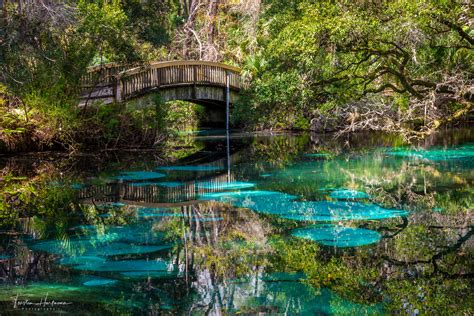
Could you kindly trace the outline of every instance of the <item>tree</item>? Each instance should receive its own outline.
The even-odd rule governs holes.
[[[278,104],[294,104],[309,119],[314,118],[318,110],[351,105],[346,111],[363,120],[361,113],[357,113],[357,101],[380,104],[387,103],[396,108],[412,107],[417,109],[410,118],[411,122],[422,120],[427,129],[439,126],[442,117],[448,117],[461,108],[470,109],[473,100],[471,75],[473,70],[472,33],[468,16],[469,5],[462,1],[449,1],[445,2],[425,1],[372,2],[364,1],[349,2],[317,1],[308,0],[300,2],[278,0],[269,2],[264,16],[268,22],[260,33],[267,33],[263,56],[269,63],[255,82],[256,103],[276,103],[275,112],[279,110]],[[292,84],[300,88],[299,94],[306,97],[280,99],[278,89],[272,89],[274,78],[287,75],[290,69],[294,72]],[[275,92],[267,99],[259,100],[259,89],[266,86]],[[340,115],[344,121],[351,118],[346,115]],[[385,111],[385,115],[389,117],[393,114]],[[381,128],[377,125],[368,128]]]

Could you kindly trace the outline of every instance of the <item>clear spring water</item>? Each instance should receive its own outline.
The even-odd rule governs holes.
[[[450,306],[465,313],[472,311],[472,278],[474,262],[473,217],[474,145],[470,130],[457,130],[437,135],[416,146],[404,146],[395,137],[367,134],[341,139],[318,135],[257,135],[232,134],[229,148],[224,134],[187,136],[182,159],[168,158],[167,153],[123,153],[72,158],[16,157],[2,159],[3,171],[30,178],[80,206],[73,214],[58,209],[22,215],[14,229],[2,232],[0,248],[0,310],[10,313],[30,312],[47,314],[52,311],[133,314],[140,313],[201,315],[242,314],[289,315],[442,314]],[[56,306],[31,304],[44,301],[64,302]],[[200,150],[189,150],[193,145]]]

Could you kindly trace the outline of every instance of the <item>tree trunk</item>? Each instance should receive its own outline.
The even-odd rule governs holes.
[[[208,12],[209,19],[208,38],[208,44],[211,45],[214,43],[214,39],[216,34],[216,21],[217,11],[219,3],[219,0],[210,0]]]
[[[196,12],[196,8],[199,4],[199,0],[188,0],[188,1],[186,8],[187,12],[188,10],[188,15],[187,20],[185,24],[185,28],[194,29],[195,25]],[[191,48],[192,44],[192,39],[194,35],[190,30],[185,30],[185,36],[183,48],[183,57],[185,58],[189,58],[189,48]]]
[[[209,3],[207,13],[208,18],[207,35],[207,43],[204,55],[204,60],[217,61],[218,59],[218,54],[217,50],[215,46],[215,40],[217,33],[216,21],[217,17],[218,10],[220,2],[219,0],[209,0]]]

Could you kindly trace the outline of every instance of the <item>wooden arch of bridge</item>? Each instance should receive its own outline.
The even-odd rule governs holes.
[[[159,92],[163,101],[178,100],[183,100],[205,105],[223,105],[234,102],[242,86],[239,68],[219,63],[203,61],[167,61],[165,62],[153,62],[137,66],[130,66],[113,63],[90,67],[87,73],[81,80],[82,91],[81,100],[83,104],[95,100],[100,100],[106,103],[126,101],[151,92]]]

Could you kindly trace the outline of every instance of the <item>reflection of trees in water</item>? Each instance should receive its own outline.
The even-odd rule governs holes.
[[[264,261],[264,256],[268,254],[270,249],[266,241],[270,228],[268,224],[261,220],[257,215],[245,210],[234,210],[223,204],[211,202],[207,203],[180,207],[185,217],[179,220],[186,222],[182,246],[178,247],[174,261],[179,264],[184,264],[185,277],[186,281],[199,296],[194,298],[186,310],[191,313],[197,311],[207,313],[215,313],[222,312],[231,307],[235,288],[229,281],[237,278],[255,274],[262,270],[260,266]],[[210,218],[222,218],[222,220],[214,221],[206,220]]]
[[[8,284],[24,285],[30,282],[42,280],[48,277],[48,273],[54,272],[52,256],[47,255],[43,253],[34,253],[29,251],[25,243],[16,235],[2,238],[1,243],[1,247],[3,251],[10,254],[10,258],[0,260],[0,279],[3,283]]]
[[[175,280],[165,281],[150,278],[142,281],[133,281],[133,293],[142,293],[150,298],[150,308],[160,300],[160,295],[167,293],[173,301],[185,302],[177,308],[184,312],[223,313],[232,308],[237,301],[257,293],[259,286],[259,277],[263,272],[276,267],[275,257],[288,255],[291,249],[278,246],[287,242],[284,237],[275,237],[272,219],[243,209],[235,210],[221,203],[210,202],[202,204],[182,206],[180,210],[183,217],[175,218],[166,218],[155,223],[152,229],[168,233],[170,240],[182,240],[172,249],[170,261],[182,268],[183,277]],[[287,257],[284,266],[287,271],[304,269],[316,261],[317,270],[308,270],[310,278],[318,274],[325,277],[311,283],[339,291],[343,297],[363,303],[378,300],[377,288],[384,291],[390,288],[391,295],[398,295],[401,299],[410,293],[408,288],[400,286],[395,291],[391,285],[406,280],[429,282],[472,277],[469,258],[463,261],[459,253],[472,254],[472,241],[473,227],[467,224],[471,219],[469,214],[451,216],[435,213],[412,213],[408,218],[394,219],[382,222],[370,222],[364,225],[384,233],[385,237],[378,246],[344,249],[322,248],[312,256],[299,256],[296,262]],[[54,262],[55,256],[29,252],[18,236],[12,235],[8,247],[16,249],[17,261],[1,262],[1,276],[14,284],[47,279],[50,274],[61,274]],[[303,251],[305,244],[294,239],[291,245],[294,251]],[[447,286],[443,295],[456,298],[463,292],[455,293]],[[230,281],[243,277],[247,279],[248,286],[244,287]],[[419,226],[426,230],[410,232],[411,227]],[[377,269],[376,275],[364,273],[369,269]],[[282,243],[268,243],[271,236]],[[365,281],[365,287],[356,286],[360,279]],[[457,272],[449,270],[456,265]],[[209,220],[209,218],[222,218],[222,220]],[[125,211],[122,217],[128,218]],[[428,265],[432,268],[419,268]],[[338,270],[347,271],[341,274]],[[352,223],[361,226],[359,222]]]
[[[438,251],[427,259],[422,260],[404,261],[399,260],[386,256],[382,256],[382,258],[392,265],[404,267],[408,267],[413,265],[428,264],[432,266],[431,272],[427,273],[424,277],[431,277],[434,275],[439,274],[445,277],[452,278],[474,278],[474,273],[470,271],[471,267],[467,266],[466,267],[469,272],[461,273],[452,273],[448,271],[441,269],[439,262],[446,256],[454,253],[458,253],[459,251],[474,234],[474,226],[469,227],[464,227],[454,228],[454,229],[463,231],[467,230],[467,232],[460,236],[458,240],[451,245],[443,246],[444,250]],[[437,229],[439,233],[439,229],[444,230],[448,227],[438,226],[431,226],[427,228]]]
[[[285,267],[288,271],[308,269],[312,284],[332,288],[348,298],[363,302],[372,302],[380,298],[376,291],[389,293],[393,301],[392,308],[399,309],[403,299],[417,299],[418,292],[412,292],[413,287],[436,288],[435,295],[442,295],[447,306],[469,294],[463,286],[474,278],[472,267],[473,257],[473,231],[471,173],[459,173],[440,164],[415,164],[405,161],[386,166],[382,155],[372,161],[348,166],[343,162],[331,160],[322,176],[332,178],[336,184],[344,176],[347,186],[365,187],[375,201],[386,206],[406,208],[412,212],[406,218],[386,220],[382,222],[348,222],[344,225],[370,228],[382,232],[385,238],[376,246],[342,249],[322,247],[315,255],[299,258],[299,262],[287,260]],[[277,254],[283,250],[290,250],[268,242],[269,238],[274,236],[281,223],[246,210],[236,210],[220,203],[206,203],[197,205],[183,206],[180,211],[183,217],[161,220],[153,229],[168,231],[172,240],[180,240],[171,252],[171,261],[183,269],[183,277],[170,281],[151,279],[133,282],[135,293],[149,293],[152,302],[158,301],[157,289],[167,293],[177,301],[184,301],[183,296],[187,296],[189,303],[180,307],[183,311],[223,312],[232,305],[239,293],[237,288],[228,281],[243,276],[249,278],[254,292],[258,288],[259,274],[275,266]],[[0,260],[0,276],[3,282],[22,284],[32,281],[48,279],[48,275],[61,275],[62,271],[54,263],[55,256],[30,252],[20,238],[21,234],[2,234],[1,250],[14,255],[16,260]],[[277,142],[254,146],[257,152],[274,156],[275,166],[289,159],[304,147],[299,142]],[[97,218],[96,211],[93,224],[128,223],[126,212],[113,219]],[[47,230],[39,224],[33,225],[30,217],[30,223],[22,227],[23,233],[38,235],[44,234]],[[46,213],[44,218],[48,217],[67,228],[69,213]],[[43,174],[55,174],[58,169],[47,164],[37,170]],[[304,244],[299,241],[293,241],[294,251],[303,250]],[[67,238],[63,231],[54,237]],[[450,282],[462,288],[456,292]],[[432,209],[440,205],[444,208],[438,212]],[[280,159],[282,150],[290,154]],[[210,217],[223,219],[216,221],[206,221]],[[428,305],[435,306],[436,302],[426,300]],[[376,270],[376,274],[364,273],[372,269]],[[14,163],[10,163],[8,170],[14,170]],[[316,262],[318,266],[312,266],[310,262]]]

